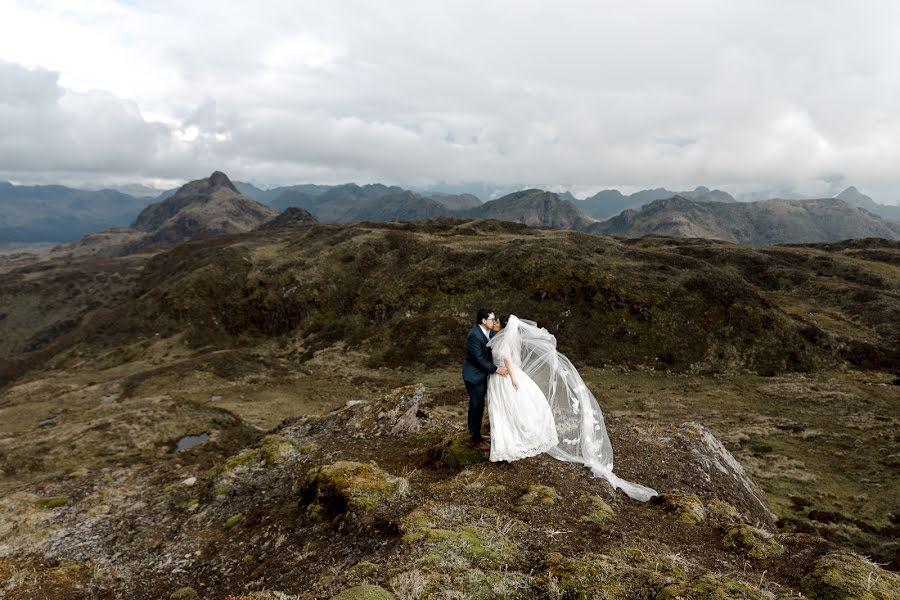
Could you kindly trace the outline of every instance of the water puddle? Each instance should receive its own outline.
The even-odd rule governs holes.
[[[178,440],[175,451],[180,452],[185,451],[193,447],[208,441],[209,437],[208,433],[201,433],[203,434],[185,436]]]

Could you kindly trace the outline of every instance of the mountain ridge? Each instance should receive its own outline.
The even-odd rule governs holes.
[[[852,238],[875,237],[893,240],[900,239],[900,225],[892,223],[864,209],[835,198],[808,200],[791,200],[775,199],[743,203],[727,204],[695,201],[677,196],[669,199],[656,200],[637,211],[630,209],[613,218],[590,227],[589,232],[627,237],[640,237],[646,235],[705,238],[757,245],[788,243],[823,242]]]

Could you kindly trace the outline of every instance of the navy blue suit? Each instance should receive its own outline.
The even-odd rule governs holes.
[[[488,376],[496,372],[497,368],[493,363],[491,350],[487,345],[487,340],[480,326],[476,324],[467,335],[465,358],[462,371],[464,383],[469,396],[468,421],[469,436],[475,444],[482,441],[481,428],[484,410]]]

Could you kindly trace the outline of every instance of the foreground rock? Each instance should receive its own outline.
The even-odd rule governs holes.
[[[198,597],[301,598],[433,598],[456,597],[788,598],[802,591],[814,598],[870,597],[836,590],[834,568],[852,568],[851,583],[867,578],[893,595],[898,577],[858,558],[831,557],[834,546],[820,538],[799,534],[776,534],[761,492],[711,434],[696,423],[649,433],[636,430],[611,417],[607,424],[617,451],[617,472],[623,477],[653,486],[663,494],[658,502],[635,503],[580,467],[543,456],[514,463],[483,463],[449,466],[443,458],[463,432],[435,415],[422,386],[400,388],[380,399],[357,402],[323,417],[306,417],[287,422],[255,444],[209,465],[186,452],[178,472],[123,466],[94,475],[76,474],[37,484],[0,500],[0,575],[6,575],[8,597],[77,598],[167,598],[193,591]],[[185,476],[192,473],[194,485],[184,485]]]

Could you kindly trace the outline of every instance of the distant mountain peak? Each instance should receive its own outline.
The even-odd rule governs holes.
[[[876,209],[878,206],[872,198],[862,193],[854,186],[850,186],[834,197],[836,198],[870,210]]]
[[[226,187],[234,191],[239,193],[238,190],[225,173],[218,171],[214,171],[208,179],[210,189],[211,188]]]
[[[215,171],[208,178],[191,181],[180,188],[170,197],[146,207],[133,222],[133,228],[151,233],[149,240],[155,242],[174,242],[200,234],[226,233],[251,230],[277,213],[273,210],[243,195],[223,172]]]

